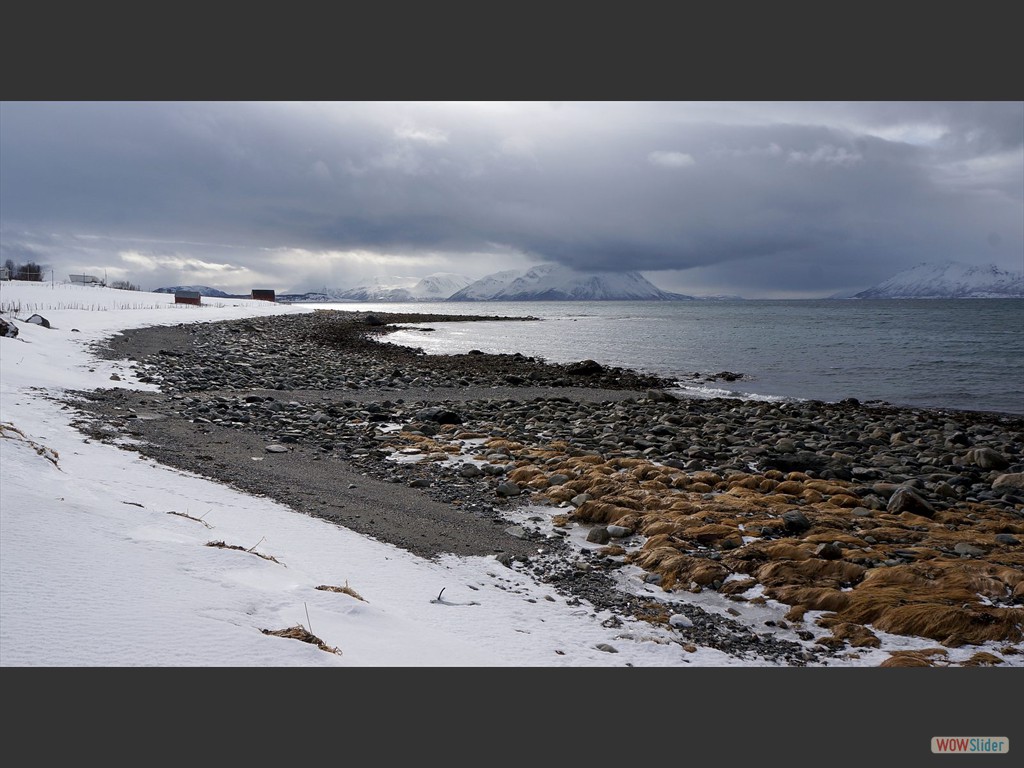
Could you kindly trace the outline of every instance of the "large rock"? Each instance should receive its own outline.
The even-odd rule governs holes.
[[[843,469],[838,463],[830,462],[828,458],[819,455],[811,451],[803,450],[797,450],[796,452],[782,455],[781,452],[762,458],[760,462],[762,469],[766,470],[773,469],[787,473],[795,471],[820,473],[828,469]]]
[[[679,398],[663,390],[649,389],[646,393],[646,398],[652,402],[678,402]]]
[[[814,553],[815,556],[823,559],[834,560],[842,558],[843,554],[842,550],[835,542],[823,542],[815,548]]]
[[[775,444],[775,448],[779,453],[790,454],[797,452],[797,446],[794,440],[787,438],[780,438]]]
[[[27,318],[26,322],[40,325],[46,328],[51,328],[50,322],[44,317],[38,314],[34,314]]]
[[[2,318],[0,318],[0,336],[14,338],[18,336],[19,330],[14,324],[9,322]]]
[[[957,542],[954,547],[954,551],[962,556],[979,557],[985,555],[985,550],[975,545],[965,542]]]
[[[523,490],[514,482],[506,482],[498,485],[496,489],[496,494],[500,497],[505,498],[519,496]]]
[[[801,510],[793,509],[783,513],[782,518],[785,530],[791,533],[797,534],[802,533],[808,530],[812,527],[811,523]]]
[[[586,539],[589,542],[603,545],[608,543],[611,537],[607,527],[603,526],[596,526],[588,532]]]
[[[418,410],[415,415],[419,419],[434,422],[440,424],[461,424],[462,420],[461,416],[453,411],[439,406],[435,406]]]
[[[886,509],[888,513],[896,514],[907,512],[927,517],[934,517],[935,509],[924,499],[908,486],[899,486],[892,494],[888,502]]]
[[[1009,461],[995,450],[988,447],[979,447],[968,451],[967,458],[968,463],[973,464],[985,470],[999,470],[1006,469],[1009,465]]]
[[[993,481],[992,485],[993,489],[1009,489],[1024,490],[1024,473],[1008,473],[1000,475]]]
[[[570,364],[566,367],[566,371],[571,374],[591,376],[602,373],[605,369],[600,364],[593,360],[589,359]]]

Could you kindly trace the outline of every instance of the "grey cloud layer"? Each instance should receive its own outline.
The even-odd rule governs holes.
[[[7,251],[24,245],[11,231],[68,232],[213,243],[253,249],[378,250],[394,253],[512,251],[588,269],[683,270],[701,266],[734,272],[737,286],[751,273],[808,290],[830,278],[865,285],[919,261],[949,259],[1024,268],[1024,107],[1023,103],[532,104],[4,103],[0,107],[0,219]]]

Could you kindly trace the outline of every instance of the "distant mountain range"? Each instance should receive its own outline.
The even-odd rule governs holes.
[[[940,263],[921,263],[892,277],[885,281],[849,297],[853,299],[895,299],[904,298],[927,299],[996,298],[1024,298],[1024,273],[1015,273],[1000,269],[993,265],[983,266],[974,266],[951,261]]]
[[[463,275],[451,273],[435,273],[418,280],[414,278],[379,278],[365,285],[345,290],[330,290],[325,293],[337,301],[387,301],[400,302],[446,300],[450,295],[471,283],[472,279]]]
[[[328,289],[308,293],[278,295],[280,301],[303,302],[358,301],[389,302],[454,301],[561,301],[648,300],[667,301],[694,300],[692,296],[663,291],[636,272],[582,272],[553,264],[542,264],[527,270],[510,270],[493,273],[477,280],[453,273],[434,273],[417,281],[413,278],[380,278],[351,289]]]
[[[582,272],[548,262],[525,270],[509,270],[496,272],[476,280],[456,273],[435,273],[422,278],[375,278],[358,287],[276,295],[278,301],[302,303],[332,302],[517,301],[642,301],[739,300],[740,296],[715,296],[697,297],[661,290],[637,272]],[[832,299],[899,299],[1024,298],[1024,272],[1014,273],[992,265],[977,266],[948,261],[940,263],[921,263],[861,292],[832,295]],[[197,292],[203,296],[219,298],[249,298],[249,294],[232,294],[204,285],[155,288],[156,293]]]
[[[221,298],[237,298],[239,297],[208,286],[200,285],[191,285],[189,286],[182,286],[164,287],[155,289],[151,292],[158,293],[164,293],[193,292],[198,293],[202,296]],[[247,294],[244,298],[248,298]]]
[[[637,272],[581,272],[560,265],[542,264],[523,272],[513,270],[494,273],[469,284],[448,297],[448,301],[552,301],[655,300],[662,301],[691,300],[695,297],[662,291]]]

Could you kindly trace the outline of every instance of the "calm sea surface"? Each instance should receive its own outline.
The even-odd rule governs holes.
[[[429,354],[462,353],[474,349],[492,353],[522,353],[556,363],[589,359],[677,379],[680,393],[695,397],[734,397],[775,400],[799,399],[883,401],[901,406],[946,408],[1024,414],[1024,300],[878,300],[619,302],[459,302],[315,304],[310,306],[356,311],[534,316],[541,322],[446,322],[409,326],[386,337],[390,342],[421,348]],[[705,377],[724,371],[744,374],[740,380],[708,382]]]

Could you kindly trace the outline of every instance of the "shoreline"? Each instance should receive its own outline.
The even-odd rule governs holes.
[[[420,333],[418,328],[403,329],[393,337],[393,343],[424,347],[431,355],[464,352],[474,343],[492,351],[531,351],[558,362],[572,361],[578,353],[572,341],[577,325],[589,352],[599,360],[674,379],[689,392],[674,392],[681,396],[701,398],[721,397],[769,401],[838,401],[853,396],[863,403],[941,410],[976,411],[1024,417],[1024,395],[1013,373],[1019,369],[1012,339],[1000,355],[986,344],[965,346],[962,339],[943,352],[929,355],[930,342],[924,337],[901,353],[904,333],[895,333],[892,342],[881,338],[872,347],[865,336],[863,349],[854,342],[857,331],[810,331],[809,343],[788,349],[777,331],[759,333],[751,324],[750,314],[737,318],[713,312],[679,316],[679,341],[673,329],[673,314],[623,312],[634,321],[644,317],[635,330],[618,330],[614,324],[619,313],[594,309],[576,318],[571,309],[539,309],[538,314],[551,326],[485,326],[476,334],[468,324],[448,329],[435,326],[436,333]],[[827,312],[820,317],[842,326],[843,315],[830,318]],[[492,310],[513,312],[516,308],[503,305]],[[913,324],[904,307],[898,315]],[[1012,326],[1015,314],[1008,314],[1005,319]],[[786,322],[778,313],[767,317]],[[866,318],[856,316],[857,328]]]
[[[682,639],[800,665],[878,645],[877,630],[926,638],[943,648],[998,641],[1006,655],[1019,652],[1024,614],[1024,487],[1024,418],[1006,414],[813,401],[789,403],[672,397],[664,379],[595,365],[549,364],[524,355],[428,355],[374,339],[402,318],[373,313],[384,324],[366,323],[366,313],[319,313],[138,329],[115,336],[99,351],[102,356],[135,359],[140,381],[160,384],[162,393],[119,389],[72,394],[83,418],[77,426],[96,440],[134,439],[130,448],[171,466],[212,477],[428,557],[444,554],[496,556],[505,566],[524,568],[571,596],[664,624],[673,614],[689,616]],[[743,608],[773,600],[789,606],[785,619],[736,639],[740,630],[686,602],[686,595],[717,591]],[[651,599],[625,594],[612,585],[617,572],[641,568]],[[511,524],[509,514],[534,504],[533,524]],[[581,550],[569,541],[583,535],[596,537]],[[919,655],[900,664],[935,664]]]

